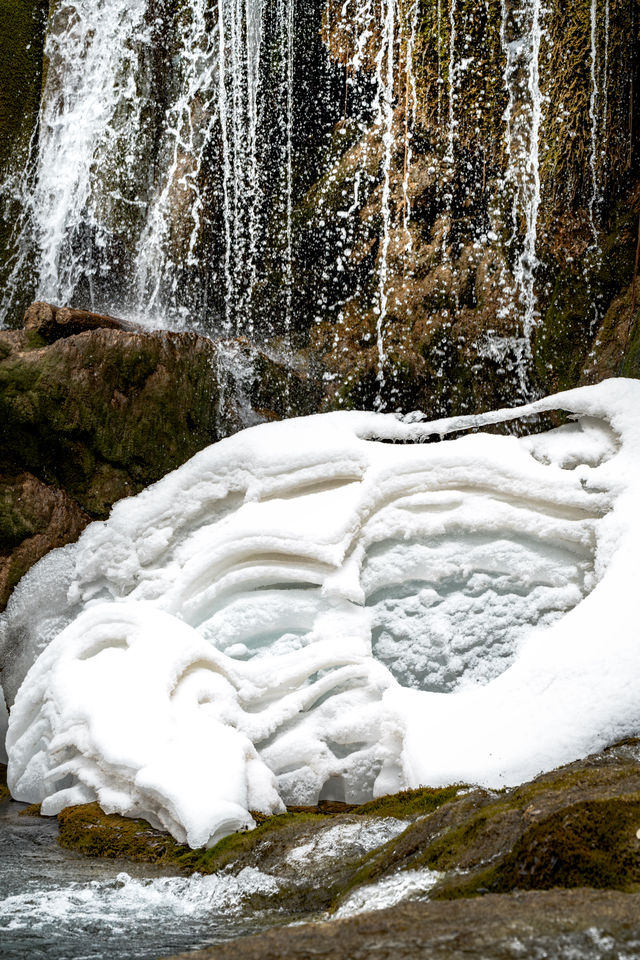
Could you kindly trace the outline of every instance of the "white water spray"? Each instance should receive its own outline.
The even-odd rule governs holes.
[[[383,146],[383,156],[382,171],[383,176],[382,199],[382,208],[383,230],[379,263],[379,283],[376,332],[378,352],[378,389],[375,405],[377,409],[383,409],[382,392],[385,382],[384,368],[386,357],[384,331],[388,300],[387,282],[388,278],[388,258],[391,235],[391,174],[392,154],[394,143],[393,129],[394,109],[394,54],[396,21],[395,16],[395,0],[386,0],[382,38],[376,62],[376,74],[379,94],[377,122],[380,128]]]
[[[542,33],[542,0],[522,0],[512,9],[502,0],[501,40],[506,59],[505,78],[508,100],[505,116],[505,149],[507,160],[506,182],[513,194],[512,211],[512,243],[519,247],[513,268],[515,291],[521,316],[522,338],[512,338],[521,387],[525,396],[529,393],[526,369],[531,357],[531,334],[536,322],[536,304],[535,281],[537,265],[537,229],[541,195],[540,172],[540,136],[543,114],[539,67]],[[517,304],[513,303],[505,309],[514,310]]]
[[[597,45],[597,0],[591,0],[590,9],[590,65],[591,87],[589,106],[589,116],[591,127],[591,146],[590,157],[591,185],[592,189],[589,204],[589,219],[594,247],[598,245],[598,232],[596,221],[600,203],[600,194],[598,178],[597,144],[598,126],[598,103],[599,99]]]
[[[22,250],[8,284],[8,301],[19,288],[25,262],[32,259],[37,281],[35,298],[70,303],[81,281],[85,282],[93,304],[93,283],[97,273],[103,283],[110,272],[109,258],[100,260],[100,252],[107,249],[113,237],[115,223],[122,218],[136,217],[144,203],[133,190],[128,170],[139,165],[142,142],[141,118],[145,100],[137,94],[135,82],[141,45],[149,41],[145,20],[146,0],[77,0],[72,4],[62,4],[53,12],[45,49],[48,66],[39,123],[39,144],[32,177],[23,180],[23,223],[20,240]],[[95,250],[91,263],[86,261],[87,237]],[[127,42],[133,35],[139,38],[138,45]]]

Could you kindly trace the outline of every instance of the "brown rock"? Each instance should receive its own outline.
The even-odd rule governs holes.
[[[585,960],[616,960],[622,956],[635,957],[640,956],[640,895],[584,889],[492,895],[455,902],[411,903],[342,920],[271,929],[259,934],[181,956],[181,960],[322,960],[494,960],[540,960],[578,958]]]
[[[43,483],[32,475],[25,472],[16,476],[0,477],[0,608],[4,607],[13,588],[23,574],[50,550],[74,541],[91,519],[63,490]]]
[[[0,610],[19,577],[50,549],[75,540],[89,520],[105,518],[116,499],[135,494],[173,470],[209,444],[261,420],[308,413],[317,409],[318,392],[306,378],[244,341],[216,342],[193,333],[150,332],[111,317],[36,302],[26,312],[24,330],[0,332],[0,557]]]
[[[44,302],[35,302],[29,306],[25,313],[23,325],[25,330],[37,333],[50,344],[58,339],[91,330],[102,329],[113,329],[134,331],[143,329],[126,321],[106,315],[92,313],[88,311],[68,308],[60,308]]]

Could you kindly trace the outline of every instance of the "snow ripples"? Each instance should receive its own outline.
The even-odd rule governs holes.
[[[116,504],[109,521],[89,526],[78,543],[48,556],[21,582],[2,621],[3,687],[14,701],[8,738],[10,783],[15,797],[42,802],[45,813],[97,798],[105,810],[144,816],[195,847],[253,823],[248,811],[278,812],[284,804],[339,800],[356,803],[407,787],[470,781],[493,786],[514,784],[640,730],[635,681],[640,675],[640,661],[630,626],[640,531],[636,531],[640,450],[639,385],[632,381],[610,381],[508,411],[436,422],[369,413],[330,414],[255,427],[204,451],[140,496]],[[552,412],[564,426],[527,437],[473,431]]]

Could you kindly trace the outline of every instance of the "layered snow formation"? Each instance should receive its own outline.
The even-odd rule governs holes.
[[[105,810],[144,817],[195,847],[254,823],[249,811],[276,812],[286,803],[316,803],[320,798],[357,802],[408,787],[466,782],[498,787],[512,785],[640,730],[640,651],[634,594],[640,579],[640,382],[612,380],[507,411],[428,423],[420,417],[353,412],[334,413],[254,427],[209,448],[141,495],[118,503],[108,521],[89,526],[77,544],[51,553],[23,579],[2,621],[3,688],[12,707],[7,738],[10,789],[17,799],[42,802],[44,814],[96,798]],[[513,434],[481,432],[512,421]]]

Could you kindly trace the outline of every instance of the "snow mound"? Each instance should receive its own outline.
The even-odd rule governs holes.
[[[320,799],[360,802],[401,788],[462,782],[509,786],[640,730],[640,648],[634,603],[640,556],[640,382],[612,380],[510,410],[440,421],[367,413],[334,413],[254,427],[211,447],[137,497],[116,504],[108,521],[91,525],[76,544],[51,553],[19,584],[0,626],[2,684],[12,707],[7,738],[10,789],[19,800],[42,801],[46,814],[96,798],[105,810],[145,817],[195,846],[254,823],[248,810],[275,812],[286,803],[315,803]],[[561,427],[526,436],[471,431],[519,419],[518,432],[556,410]]]

